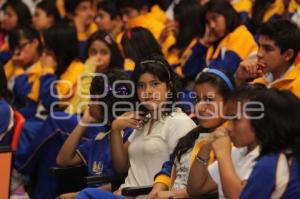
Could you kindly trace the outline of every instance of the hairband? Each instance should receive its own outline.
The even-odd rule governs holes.
[[[221,78],[226,84],[231,91],[235,90],[234,89],[234,87],[232,83],[225,73],[224,73],[221,71],[217,69],[207,68],[206,68],[201,72],[206,72],[214,74]]]
[[[141,61],[140,64],[146,64],[150,63],[159,64],[163,66],[167,72],[168,74],[168,78],[169,82],[171,79],[171,75],[169,70],[167,66],[162,62],[158,60],[143,60],[145,61]]]
[[[115,88],[115,93],[118,95],[124,95],[122,96],[127,95],[129,94],[129,92],[126,86],[123,85]],[[108,93],[112,93],[113,92],[113,88],[111,86],[107,86],[107,91]]]

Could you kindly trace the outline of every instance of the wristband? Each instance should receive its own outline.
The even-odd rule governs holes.
[[[198,155],[197,154],[196,159],[197,161],[203,165],[206,166],[208,165],[208,160],[210,159],[204,159]]]

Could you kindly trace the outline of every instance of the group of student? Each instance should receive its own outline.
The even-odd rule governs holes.
[[[300,41],[299,18],[300,4],[298,0],[283,1],[279,0],[206,0],[202,1],[192,0],[111,0],[107,1],[77,0],[53,0],[31,1],[10,0],[0,3],[3,16],[0,26],[0,89],[0,145],[10,145],[14,123],[14,111],[21,113],[26,120],[14,159],[11,189],[12,198],[21,198],[33,198],[55,198],[57,186],[54,176],[49,172],[49,167],[87,165],[89,175],[113,175],[121,173],[129,173],[124,182],[117,191],[111,193],[111,184],[102,184],[95,188],[87,188],[79,192],[62,194],[58,198],[125,198],[121,193],[122,188],[153,185],[152,191],[145,198],[199,197],[203,194],[218,192],[219,198],[300,198],[300,100],[300,65],[299,61]],[[25,184],[30,184],[30,189],[25,189]]]

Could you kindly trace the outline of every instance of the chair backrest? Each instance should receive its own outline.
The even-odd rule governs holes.
[[[14,126],[12,134],[11,146],[13,151],[16,151],[17,149],[17,148],[21,134],[23,126],[24,126],[25,120],[25,119],[19,112],[15,111],[14,114]]]
[[[10,147],[11,146],[0,146],[0,187],[0,199],[7,199],[9,198],[10,184],[11,171],[12,163],[12,151]]]

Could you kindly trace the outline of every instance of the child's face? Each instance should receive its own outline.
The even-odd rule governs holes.
[[[226,20],[224,16],[218,13],[214,12],[207,12],[205,17],[206,21],[206,28],[209,28],[211,34],[213,34],[216,39],[216,40],[220,39],[225,35],[226,31]]]
[[[75,17],[79,19],[85,25],[90,25],[93,21],[94,13],[92,7],[92,3],[89,1],[82,1],[77,7],[75,10]]]
[[[245,114],[243,110],[239,108],[238,107],[238,103],[234,102],[229,102],[227,105],[227,110],[226,108],[227,114],[225,115],[232,116],[237,116],[233,119],[229,120],[228,130],[231,140],[236,147],[243,147],[247,146],[249,148],[253,149],[257,144],[256,138],[255,135],[254,130],[249,119],[243,114]]]
[[[34,27],[36,30],[41,31],[45,30],[51,26],[53,25],[54,21],[53,17],[47,15],[47,13],[43,10],[39,8],[36,8],[34,15],[32,19]]]
[[[93,60],[93,63],[90,63],[96,65],[97,72],[101,72],[105,71],[108,67],[110,63],[111,59],[111,52],[107,45],[102,41],[100,40],[95,40],[91,45],[88,52],[89,58],[90,60]],[[91,57],[92,59],[90,59]]]
[[[125,27],[126,28],[130,28],[129,26],[129,22],[130,20],[135,18],[139,16],[140,14],[141,13],[137,10],[133,8],[127,7],[126,8],[122,8],[121,11],[122,19],[124,23]]]
[[[16,27],[18,23],[18,17],[16,13],[11,6],[7,6],[4,11],[4,18],[2,28],[7,31],[10,31]]]
[[[140,76],[140,77],[136,86],[137,88],[137,94],[140,101],[149,111],[153,111],[164,105],[163,103],[167,101],[167,98],[168,88],[166,83],[161,81],[155,76],[149,73],[145,73]]]
[[[98,28],[104,30],[108,32],[112,32],[113,28],[113,20],[111,18],[110,14],[102,9],[98,9],[96,18],[95,19],[95,23],[97,24]]]
[[[261,35],[259,39],[259,47],[257,55],[258,63],[258,65],[263,65],[263,72],[273,72],[283,67],[289,62],[289,58],[287,58],[285,53],[282,53],[280,48],[276,45],[274,41],[268,38],[267,36]]]
[[[223,111],[223,104],[224,102],[222,97],[217,90],[211,84],[207,83],[203,83],[195,86],[195,91],[197,96],[198,102],[196,105],[196,113],[199,120],[200,124],[203,128],[214,128],[220,125],[223,121],[223,120],[221,116],[221,111]]]
[[[39,58],[39,54],[37,50],[38,46],[38,41],[35,39],[32,41],[24,38],[20,40],[19,44],[14,50],[12,59],[14,64],[22,67],[26,67],[29,66],[35,62]]]

